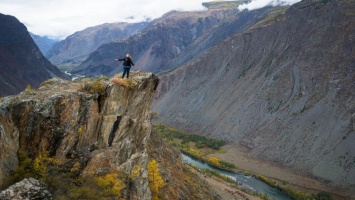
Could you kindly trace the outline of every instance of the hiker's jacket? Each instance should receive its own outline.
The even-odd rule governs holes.
[[[119,61],[123,61],[123,65],[128,68],[129,68],[133,65],[134,67],[134,64],[130,58],[128,57],[124,57],[126,58],[118,59]]]

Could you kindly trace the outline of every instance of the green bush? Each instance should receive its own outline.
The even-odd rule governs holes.
[[[165,139],[169,139],[170,140],[174,138],[177,139],[181,139],[183,144],[190,142],[195,142],[197,148],[202,148],[206,147],[211,148],[215,150],[219,150],[225,143],[225,142],[221,140],[211,139],[198,135],[194,134],[189,134],[170,127],[159,124],[155,126],[155,128],[159,135]]]

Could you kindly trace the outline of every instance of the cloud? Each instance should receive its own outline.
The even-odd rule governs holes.
[[[155,19],[172,10],[187,11],[193,11],[206,9],[201,4],[209,0],[176,0],[172,1],[168,0],[132,0],[130,1],[118,0],[32,0],[0,0],[0,12],[6,14],[13,15],[26,25],[29,31],[35,34],[52,38],[63,39],[74,32],[79,31],[91,26],[99,25],[104,23],[125,22],[139,22],[148,19]],[[247,4],[239,5],[240,10],[249,9],[247,10],[257,9],[269,5],[290,5],[301,0],[255,0]]]
[[[43,36],[48,36],[52,38],[58,38],[62,39],[71,34],[89,27],[105,23],[122,22],[136,22],[143,21],[148,18],[153,19],[160,17],[163,14],[172,10],[181,10],[188,11],[205,9],[201,4],[206,0],[181,0],[177,1],[157,0],[133,0],[129,1],[117,0],[99,0],[52,0],[48,1],[38,0],[0,0],[1,13],[15,16],[26,25],[29,31],[35,34]]]
[[[258,9],[266,6],[270,6],[287,5],[292,5],[296,3],[302,1],[300,0],[254,0],[249,3],[240,5],[238,8],[240,10],[245,10],[243,9],[251,10]]]

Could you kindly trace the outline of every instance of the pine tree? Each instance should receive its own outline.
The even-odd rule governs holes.
[[[148,171],[149,185],[150,189],[153,194],[153,199],[156,199],[159,188],[163,187],[165,184],[165,183],[161,176],[160,177],[159,164],[154,160],[153,160],[149,162],[148,167]]]

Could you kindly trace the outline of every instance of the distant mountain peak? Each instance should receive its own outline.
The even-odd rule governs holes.
[[[76,32],[56,44],[46,53],[46,57],[53,63],[58,66],[62,68],[71,68],[78,65],[88,57],[90,53],[94,51],[102,45],[122,38],[130,36],[137,33],[148,25],[148,22],[133,23],[121,22],[116,23],[107,23],[87,28],[81,31]]]

